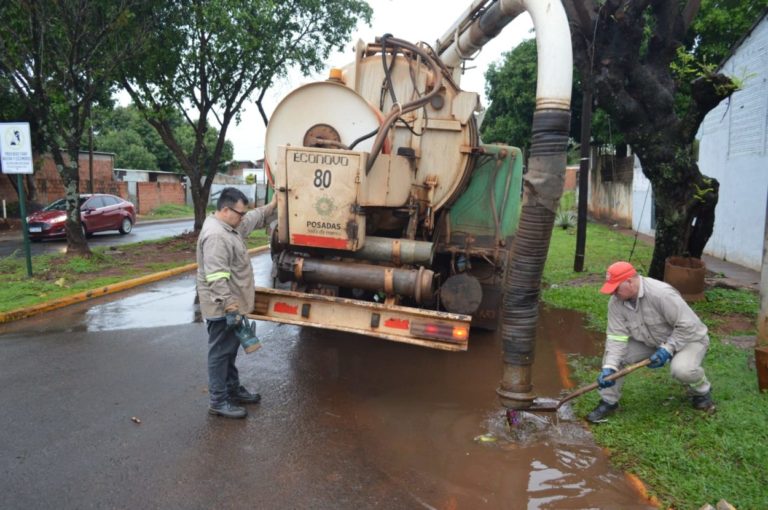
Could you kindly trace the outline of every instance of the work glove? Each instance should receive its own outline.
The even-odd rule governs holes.
[[[616,370],[611,368],[603,368],[600,374],[597,379],[598,387],[601,389],[609,388],[615,385],[615,381],[611,380],[606,380],[605,378],[617,372]]]
[[[230,311],[226,312],[225,316],[226,320],[226,325],[227,329],[231,330],[239,325],[243,319],[243,317],[236,308]]]
[[[661,346],[650,358],[651,362],[648,367],[653,369],[662,367],[672,358],[672,354],[668,350]]]

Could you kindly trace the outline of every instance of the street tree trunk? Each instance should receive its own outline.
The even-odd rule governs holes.
[[[66,160],[59,148],[54,148],[51,152],[57,169],[65,188],[65,199],[67,203],[66,233],[67,245],[67,254],[83,256],[90,256],[91,252],[86,240],[83,230],[80,215],[79,192],[79,149],[69,149]]]
[[[719,184],[699,171],[692,149],[696,131],[707,113],[737,89],[730,78],[717,73],[703,74],[692,82],[679,82],[670,67],[700,6],[697,0],[655,2],[648,0],[609,0],[602,2],[591,0],[563,0],[571,24],[575,63],[582,76],[593,80],[596,103],[610,115],[611,120],[636,153],[653,188],[657,223],[653,257],[647,273],[652,277],[662,279],[666,257],[675,255],[699,257],[713,231]]]
[[[201,229],[207,215],[207,209],[213,177],[206,178],[204,183],[200,181],[204,180],[199,177],[191,181],[191,185],[194,211],[194,231],[198,233]]]

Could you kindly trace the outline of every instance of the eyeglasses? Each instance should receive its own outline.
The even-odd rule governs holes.
[[[247,211],[242,211],[242,212],[230,207],[227,208],[238,214],[241,218],[247,214]]]

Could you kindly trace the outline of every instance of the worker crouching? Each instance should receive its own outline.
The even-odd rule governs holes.
[[[706,411],[714,410],[710,384],[701,365],[709,346],[708,330],[675,289],[666,283],[651,278],[640,276],[630,263],[621,261],[608,266],[605,283],[599,292],[611,295],[608,307],[608,321],[606,343],[601,372],[597,379],[601,397],[599,404],[586,418],[593,423],[606,422],[606,417],[618,409],[623,379],[615,381],[605,381],[607,377],[625,366],[650,357],[649,369],[661,368],[669,361],[671,376],[685,385],[695,409]]]

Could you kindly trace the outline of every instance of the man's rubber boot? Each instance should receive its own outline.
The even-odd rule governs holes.
[[[618,409],[619,405],[618,403],[610,404],[602,400],[600,401],[595,409],[587,415],[586,419],[592,423],[601,423],[607,421],[607,417]]]
[[[239,419],[247,417],[247,412],[245,408],[237,406],[228,401],[221,404],[210,406],[208,411],[210,415],[221,416],[227,418]]]
[[[693,395],[691,398],[691,402],[694,409],[702,411],[710,411],[715,408],[715,404],[712,398],[711,389],[706,394],[702,395]]]
[[[241,385],[235,392],[230,393],[230,397],[233,402],[237,404],[257,404],[261,401],[261,397],[259,393],[253,393],[249,392],[246,388]]]

